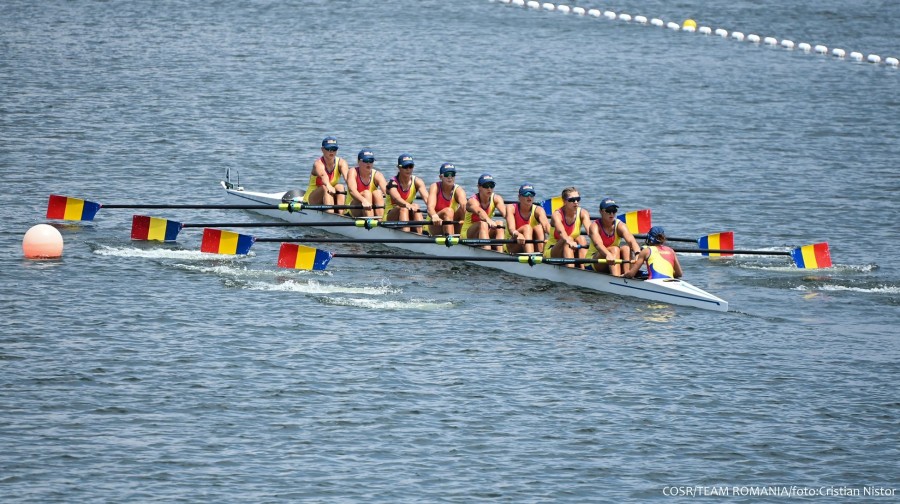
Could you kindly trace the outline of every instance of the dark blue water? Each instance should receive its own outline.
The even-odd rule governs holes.
[[[896,263],[900,144],[899,69],[722,38],[477,0],[446,2],[13,2],[0,5],[0,160],[5,188],[0,197],[0,500],[7,502],[295,502],[648,501],[675,487],[900,488],[900,342],[893,328],[900,319],[900,268]],[[654,221],[680,237],[733,229],[738,247],[778,250],[827,240],[835,268],[799,271],[783,257],[744,256],[717,261],[682,255],[687,279],[731,302],[726,314],[656,304],[546,284],[457,263],[343,260],[320,274],[277,269],[275,244],[258,243],[248,258],[201,255],[199,230],[183,230],[176,245],[130,242],[131,214],[144,213],[190,222],[250,220],[252,216],[227,211],[102,209],[93,223],[58,225],[66,242],[63,260],[36,263],[22,258],[21,236],[44,219],[48,194],[57,193],[107,203],[220,203],[224,170],[238,170],[247,189],[278,191],[304,185],[323,136],[337,135],[345,158],[368,146],[388,174],[398,153],[413,152],[419,174],[432,181],[441,162],[452,160],[469,192],[481,172],[492,172],[504,197],[527,179],[544,198],[576,184],[592,213],[603,196],[614,196],[626,209],[652,208]],[[887,57],[900,57],[896,2],[815,2],[621,2],[615,5],[570,4],[777,37]],[[379,247],[333,245],[335,251],[387,250]],[[286,236],[289,232],[261,228],[258,236]]]

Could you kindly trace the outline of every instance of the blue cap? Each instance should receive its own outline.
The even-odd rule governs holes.
[[[665,229],[661,226],[652,226],[647,235],[646,241],[651,244],[656,243],[662,243],[665,237]]]
[[[524,183],[526,184],[521,185],[517,193],[521,196],[529,196],[533,197],[537,194],[533,185],[529,183]]]
[[[413,159],[411,155],[407,153],[402,153],[398,158],[398,166],[401,167],[407,166],[415,164]]]
[[[483,173],[479,178],[477,184],[479,186],[483,186],[485,183],[490,182],[495,183],[493,178],[490,174],[486,173]]]
[[[327,136],[329,137],[324,138],[322,142],[322,148],[338,148],[338,144],[336,138],[332,136]]]
[[[452,172],[454,173],[457,171],[455,165],[451,163],[448,162],[444,163],[440,166],[440,175],[443,175],[448,172]]]
[[[617,210],[619,207],[617,203],[611,198],[604,198],[600,203],[599,208],[601,211],[610,208],[614,208]]]
[[[368,149],[362,149],[358,154],[358,160],[364,162],[371,163],[375,161],[375,157],[374,152]]]

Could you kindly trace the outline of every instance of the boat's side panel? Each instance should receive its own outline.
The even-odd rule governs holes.
[[[727,302],[681,280],[658,280],[646,281],[613,277],[608,275],[591,273],[567,267],[543,264],[534,266],[515,262],[490,262],[469,261],[474,264],[523,276],[615,294],[668,303],[727,312]],[[445,247],[429,243],[397,243],[390,246],[413,252],[447,257],[472,256],[496,257],[497,253],[479,248],[464,246]],[[255,210],[256,213],[291,222],[348,222],[348,218],[334,214],[315,211],[295,212],[291,213],[279,210]],[[270,194],[228,189],[229,203],[244,204],[248,203],[277,204],[281,202],[282,193]],[[390,228],[377,227],[364,231],[366,238],[379,238],[418,237],[419,235]],[[354,226],[328,226],[321,229],[348,237],[359,237],[361,230]]]

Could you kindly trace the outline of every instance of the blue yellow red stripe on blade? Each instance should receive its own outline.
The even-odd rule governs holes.
[[[324,270],[327,266],[334,254],[328,251],[291,243],[282,243],[279,252],[277,267],[293,269],[314,270]]]
[[[734,234],[731,230],[726,232],[714,233],[701,237],[696,241],[700,249],[734,249]],[[712,257],[727,256],[731,256],[734,254],[722,252],[724,253],[705,253],[702,255]]]
[[[827,241],[822,243],[812,244],[796,248],[791,251],[791,256],[796,266],[801,269],[814,269],[831,267],[832,263],[830,255],[830,251]]]
[[[140,215],[134,215],[132,223],[131,239],[142,241],[175,241],[182,227],[182,223],[166,219]]]
[[[46,218],[50,219],[67,220],[75,220],[92,221],[101,205],[98,203],[60,195],[50,195],[47,209]]]
[[[248,254],[255,240],[254,236],[210,228],[205,228],[201,243],[201,252],[232,255],[244,255]]]

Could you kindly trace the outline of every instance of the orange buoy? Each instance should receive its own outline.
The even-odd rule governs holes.
[[[53,259],[61,257],[63,250],[63,239],[61,233],[54,227],[47,224],[39,224],[30,228],[26,233],[24,237],[22,246],[25,257],[31,259]]]

